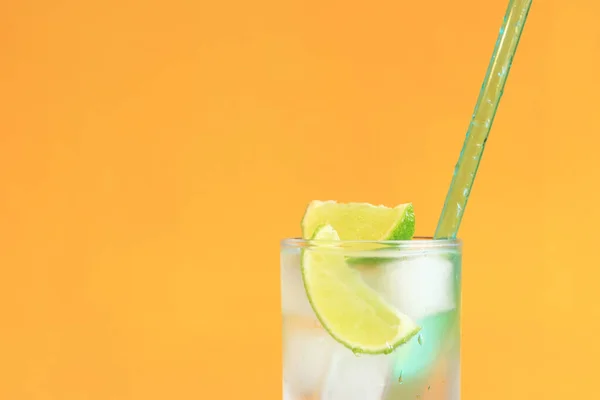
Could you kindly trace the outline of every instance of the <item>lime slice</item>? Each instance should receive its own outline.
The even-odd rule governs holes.
[[[420,329],[409,317],[401,313],[389,304],[375,291],[363,282],[359,272],[347,265],[343,253],[334,247],[340,239],[335,229],[329,224],[316,229],[312,239],[317,241],[313,247],[303,250],[301,263],[303,280],[309,301],[319,321],[332,337],[355,353],[376,354],[387,354],[417,334]]]
[[[382,205],[377,206],[367,203],[338,203],[334,201],[313,201],[308,206],[302,221],[302,230],[303,238],[307,239],[312,237],[318,227],[325,225],[331,225],[338,233],[341,240],[411,240],[415,230],[415,219],[413,205],[409,203],[399,205],[393,208],[386,207]]]

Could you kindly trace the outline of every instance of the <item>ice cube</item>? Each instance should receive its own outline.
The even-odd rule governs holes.
[[[284,380],[283,385],[283,400],[295,400],[297,399],[293,396],[291,391],[289,387]]]
[[[325,377],[329,367],[334,349],[340,345],[314,320],[304,317],[284,317],[283,334],[284,357],[283,376],[288,388],[296,397],[303,396],[309,396],[320,392]]]
[[[380,400],[382,399],[387,386],[391,379],[391,367],[389,357],[381,355],[376,356],[372,355],[356,356],[350,350],[338,345],[333,357],[321,395],[321,400]]]
[[[281,282],[281,293],[282,313],[285,315],[299,315],[316,317],[307,297],[302,278],[300,264],[300,250],[286,251],[281,253],[281,270],[280,274]]]
[[[385,279],[380,281],[383,287],[383,297],[401,311],[414,319],[419,319],[426,316],[445,311],[455,309],[455,285],[453,265],[450,261],[440,256],[429,255],[413,257],[388,263],[385,267]]]

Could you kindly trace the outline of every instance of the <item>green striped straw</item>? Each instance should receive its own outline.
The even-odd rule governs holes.
[[[457,234],[479,165],[484,149],[505,85],[512,63],[531,4],[533,0],[510,0],[495,48],[486,74],[459,159],[456,165],[453,177],[435,233],[434,239],[455,239]]]

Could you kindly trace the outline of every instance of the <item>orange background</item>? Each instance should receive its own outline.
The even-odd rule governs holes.
[[[506,0],[344,2],[340,1],[148,1],[2,0],[0,16],[0,400],[281,399],[278,239],[299,234],[299,221],[309,199],[386,203],[415,202],[419,234],[432,234],[505,9]],[[600,225],[599,150],[600,3],[594,0],[535,0],[461,230],[464,241],[463,395],[468,400],[597,398],[600,300],[596,234]]]

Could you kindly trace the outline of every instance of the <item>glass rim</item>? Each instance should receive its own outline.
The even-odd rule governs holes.
[[[328,247],[336,247],[340,248],[353,247],[374,246],[391,249],[458,249],[462,248],[462,241],[460,238],[452,239],[434,239],[428,236],[416,236],[410,240],[347,240],[333,241],[313,240],[298,238],[285,238],[280,241],[281,247],[298,248],[308,248],[325,246]]]

